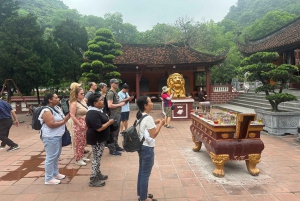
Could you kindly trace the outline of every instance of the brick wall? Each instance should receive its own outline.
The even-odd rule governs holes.
[[[239,92],[214,92],[210,93],[210,101],[216,104],[219,104],[226,103],[231,100],[238,96],[239,94]]]

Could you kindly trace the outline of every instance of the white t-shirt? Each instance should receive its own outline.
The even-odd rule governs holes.
[[[123,91],[119,91],[118,94],[120,103],[123,99],[125,99],[129,97],[129,94],[126,92],[125,94]],[[128,101],[124,106],[122,106],[121,112],[126,112],[130,111],[130,106]]]
[[[44,122],[42,118],[42,114],[43,115],[45,111],[49,111],[51,112],[52,110],[52,113],[54,117],[55,122],[63,121],[64,115],[60,109],[59,107],[55,107],[55,110],[59,112],[59,113],[56,112],[52,109],[50,110],[49,107],[47,107],[42,110],[38,118],[38,119],[42,125],[41,132],[43,137],[48,137],[61,136],[64,134],[65,130],[65,124],[56,128],[49,128]]]
[[[151,138],[149,133],[147,129],[144,131],[145,142],[144,140],[143,145],[150,147],[155,147],[155,139]]]
[[[145,137],[145,141],[144,141],[143,145],[150,147],[154,147],[155,145],[155,140],[151,138],[149,132],[147,131],[156,127],[155,123],[152,117],[149,115],[142,119],[142,121],[138,126],[138,131],[140,139],[141,141],[143,137]],[[142,114],[145,115],[145,113]]]

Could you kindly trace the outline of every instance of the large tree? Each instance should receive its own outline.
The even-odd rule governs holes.
[[[54,83],[56,87],[60,87],[60,83],[67,81],[71,82],[74,81],[78,81],[81,76],[82,72],[80,66],[81,65],[83,56],[80,50],[86,50],[87,48],[88,36],[85,28],[78,23],[70,19],[67,19],[63,21],[56,27],[53,33],[54,40],[58,45],[58,49],[52,57],[54,64],[55,78]]]
[[[50,68],[51,68],[50,62],[42,52],[43,46],[42,32],[36,21],[36,17],[30,14],[27,16],[20,16],[7,19],[0,28],[0,38],[2,39],[0,43],[0,62],[1,60],[0,69],[0,74],[6,79],[14,79],[21,92],[29,96],[33,88],[37,88],[42,85],[46,86],[47,80],[46,74],[50,76],[51,72]],[[8,87],[10,94],[11,95],[10,87]]]
[[[18,2],[14,0],[0,0],[0,25],[8,18],[12,17],[17,15],[17,10],[19,9],[18,4]]]
[[[252,25],[244,29],[244,34],[246,34],[249,39],[257,39],[261,37],[265,36],[282,27],[298,17],[297,15],[288,13],[288,12],[275,11],[271,11],[266,14],[263,18],[255,21]]]
[[[99,81],[108,83],[111,78],[116,78],[120,76],[120,72],[117,72],[117,67],[113,63],[114,57],[122,54],[121,49],[121,44],[116,42],[114,36],[110,30],[103,28],[97,30],[96,35],[94,39],[88,42],[88,51],[86,51],[84,55],[85,55],[87,62],[83,63],[81,66],[85,72],[81,75],[89,81],[99,82]]]

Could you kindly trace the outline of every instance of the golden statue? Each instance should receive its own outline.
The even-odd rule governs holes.
[[[167,80],[167,87],[169,88],[169,92],[167,93],[172,94],[173,92],[174,89],[174,97],[177,98],[186,98],[185,85],[185,81],[182,74],[176,73],[169,75],[168,79]]]

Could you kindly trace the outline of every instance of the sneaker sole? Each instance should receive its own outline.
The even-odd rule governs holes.
[[[58,183],[51,183],[45,182],[45,185],[56,185],[60,184],[60,182]]]
[[[10,150],[7,150],[7,152],[13,151],[19,149],[21,147],[17,147]]]
[[[59,178],[55,177],[55,179],[60,180],[62,180],[66,178],[66,176],[62,177],[64,178]]]
[[[94,185],[91,185],[89,182],[89,186],[92,187],[101,187],[105,186],[105,181],[104,183],[98,186]]]

